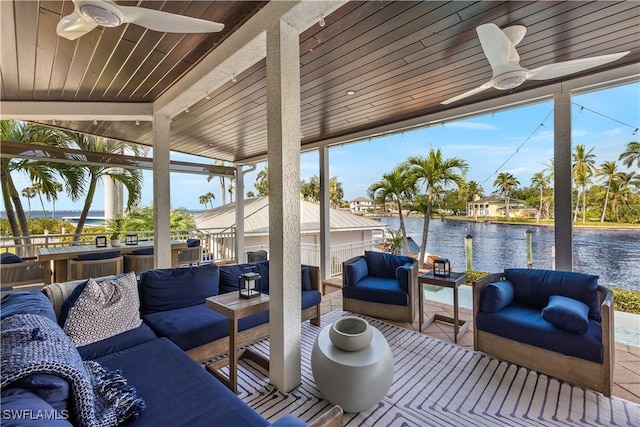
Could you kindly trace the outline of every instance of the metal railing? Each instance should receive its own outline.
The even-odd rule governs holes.
[[[171,230],[171,240],[186,240],[192,238],[200,239],[203,250],[203,261],[217,262],[235,260],[236,250],[235,229],[209,228],[205,229]],[[105,233],[83,233],[78,241],[74,243],[72,234],[50,234],[29,236],[31,243],[15,245],[14,237],[6,236],[0,236],[0,252],[13,252],[26,259],[35,258],[39,248],[57,247],[75,245],[85,245],[94,244],[96,237]],[[363,254],[365,250],[378,250],[379,240],[371,240],[332,245],[330,249],[331,276],[342,274],[342,262],[349,259]],[[320,244],[301,243],[301,264],[320,266]],[[239,262],[247,262],[247,252],[262,250],[269,252],[269,245],[252,245],[245,247],[245,253],[239,255]],[[153,241],[153,231],[128,231],[123,234],[135,234],[139,241]]]

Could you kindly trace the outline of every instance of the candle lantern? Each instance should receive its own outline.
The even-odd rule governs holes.
[[[436,258],[433,263],[433,272],[434,276],[445,277],[450,277],[450,263],[448,259],[440,258]]]
[[[247,267],[244,271],[239,277],[239,294],[240,298],[252,298],[260,295],[261,291],[261,278],[260,274],[256,272],[256,267]]]
[[[138,236],[137,234],[129,233],[125,235],[125,245],[137,245],[138,243]]]
[[[95,237],[95,244],[97,248],[106,247],[107,245],[107,240],[106,236],[102,235]]]

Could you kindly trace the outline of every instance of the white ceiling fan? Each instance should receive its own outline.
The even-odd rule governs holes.
[[[501,90],[513,89],[528,80],[544,80],[557,78],[611,62],[621,58],[630,52],[625,52],[560,62],[543,66],[530,70],[519,65],[520,58],[515,48],[525,36],[526,27],[519,25],[512,26],[501,29],[493,23],[479,25],[476,29],[483,50],[491,66],[493,73],[492,79],[477,88],[448,99],[440,103],[446,105],[476,94],[490,88]]]
[[[131,23],[145,27],[155,31],[175,33],[195,33],[218,32],[224,28],[224,24],[152,9],[117,5],[113,0],[73,0],[75,8],[74,12],[62,18],[57,27],[57,34],[72,41],[88,33],[98,26],[114,27],[127,23]]]

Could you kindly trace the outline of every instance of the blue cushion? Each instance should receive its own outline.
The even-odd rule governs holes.
[[[219,288],[219,269],[216,264],[212,263],[198,266],[179,268],[149,270],[141,274],[139,287],[141,310],[143,314],[176,309],[195,305],[203,304],[206,298],[218,294]]]
[[[397,268],[407,263],[411,263],[415,261],[411,258],[404,256],[396,255],[382,252],[366,251],[364,255],[368,266],[368,275],[373,276],[391,278],[396,278],[395,273]]]
[[[311,307],[315,305],[320,304],[322,297],[320,291],[314,290],[302,290],[301,295],[301,309],[305,309]]]
[[[119,369],[127,380],[145,400],[147,408],[134,422],[128,423],[137,427],[178,426],[202,427],[207,426],[267,426],[269,423],[180,349],[166,339],[161,338],[99,358],[97,362],[109,369]]]
[[[224,265],[219,267],[220,275],[220,293],[225,293],[234,291],[238,292],[239,281],[239,277],[243,272],[243,265]]]
[[[121,252],[119,251],[120,250],[116,251],[96,252],[84,254],[80,254],[77,256],[77,260],[97,260],[110,259],[117,258],[121,256]]]
[[[306,423],[291,414],[287,414],[277,420],[270,425],[273,427],[304,427],[308,426]]]
[[[45,401],[29,391],[18,388],[3,388],[1,401],[2,413],[2,427],[28,427],[32,426],[53,427],[69,427],[73,425],[67,419],[70,414],[68,410],[60,412],[55,412],[55,409]],[[20,414],[24,416],[11,416],[16,414]],[[43,414],[39,418],[38,414]]]
[[[52,407],[58,411],[62,411],[67,409],[67,401],[69,397],[70,386],[66,380],[56,375],[48,374],[31,374],[12,383],[11,386],[29,391],[45,401]]]
[[[20,257],[15,254],[6,252],[5,252],[1,254],[0,255],[0,264],[5,264],[22,263],[23,261]]]
[[[358,284],[357,283],[369,275],[367,264],[367,261],[363,258],[359,259],[346,265],[345,278],[345,282],[346,286]]]
[[[135,250],[130,253],[133,255],[153,255],[154,253],[154,248],[152,247],[147,247],[149,248],[144,248]]]
[[[497,282],[492,282],[485,286],[482,292],[480,304],[480,311],[492,313],[498,311],[512,303],[514,296],[514,291],[513,287],[509,281],[499,281]]]
[[[304,290],[312,290],[312,284],[311,280],[310,269],[307,267],[302,267],[301,270],[301,289]]]
[[[157,338],[156,334],[152,331],[148,325],[143,322],[138,327],[114,336],[83,346],[76,348],[83,360],[93,360],[108,354],[110,354]]]
[[[200,305],[160,312],[151,313],[144,316],[144,320],[158,336],[165,337],[169,339],[185,351],[209,342],[228,336],[229,332],[229,319],[202,304]],[[264,311],[239,320],[238,330],[244,330],[260,324],[268,322],[268,311]]]
[[[266,261],[262,261],[255,263],[251,263],[247,265],[256,266],[258,270],[257,272],[261,275],[261,288],[263,292],[268,292],[269,288],[269,260],[264,260]]]
[[[200,239],[187,239],[187,241],[186,242],[188,247],[200,247],[201,243]]]
[[[408,306],[409,302],[409,298],[408,293],[401,288],[395,278],[391,279],[371,276],[369,276],[354,285],[342,287],[343,298],[349,298],[372,302],[376,302],[384,304],[391,304],[404,306]]]
[[[478,312],[474,326],[480,330],[523,343],[598,363],[602,363],[603,358],[602,347],[602,328],[600,323],[590,319],[588,331],[583,335],[581,335],[557,328],[542,318],[541,314],[539,309],[522,305],[515,302],[499,311],[494,313]]]
[[[408,291],[409,287],[409,279],[412,263],[406,263],[402,266],[396,268],[396,279],[403,290]]]
[[[45,316],[57,323],[55,312],[51,303],[44,293],[37,291],[21,291],[11,293],[4,296],[0,303],[0,309],[1,319],[14,314],[35,314]]]
[[[552,295],[560,295],[581,301],[589,307],[589,318],[599,322],[601,318],[597,288],[598,276],[566,271],[531,269],[505,269],[505,276],[512,284],[514,288],[514,301],[523,304],[531,305],[540,309],[544,308]]]
[[[589,308],[586,304],[576,300],[558,295],[553,295],[549,300],[549,304],[542,311],[542,318],[554,325],[555,327],[579,334],[585,334],[589,327],[589,322],[588,318]]]

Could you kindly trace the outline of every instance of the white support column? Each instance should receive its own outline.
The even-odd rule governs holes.
[[[329,187],[330,176],[329,171],[329,147],[325,146],[319,149],[320,177],[319,176],[320,184],[320,269],[321,281],[331,277],[330,234],[330,210]]]
[[[244,255],[245,250],[244,245],[244,179],[243,166],[239,164],[236,168],[236,221],[235,234],[235,256],[237,263],[241,263],[245,262]]]
[[[283,392],[288,392],[296,388],[301,382],[301,313],[300,262],[301,256],[300,227],[300,96],[299,45],[299,32],[286,22],[281,21],[267,31],[267,118],[269,186],[270,328],[270,380]]]
[[[555,211],[554,215],[555,229],[555,269],[572,271],[573,265],[572,208],[572,160],[571,123],[571,93],[561,91],[554,95],[554,193]]]
[[[154,227],[154,264],[155,268],[167,268],[171,267],[170,207],[170,148],[169,144],[170,132],[170,121],[169,117],[155,114],[153,124],[154,141],[153,150],[153,189]]]

